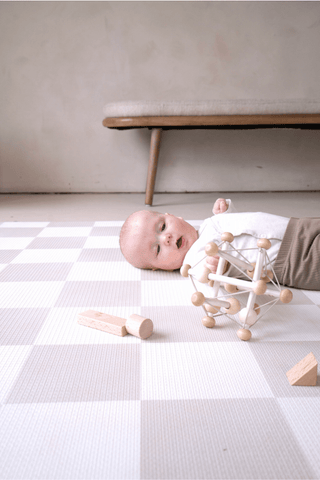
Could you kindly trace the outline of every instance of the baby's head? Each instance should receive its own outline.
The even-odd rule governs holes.
[[[169,214],[163,214],[146,210],[142,210],[134,213],[128,217],[123,226],[120,233],[120,247],[123,254],[127,261],[132,265],[139,268],[148,269],[174,270],[180,268],[187,252],[198,237],[196,229],[179,217]]]

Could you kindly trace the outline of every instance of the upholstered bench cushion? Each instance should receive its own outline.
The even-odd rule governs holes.
[[[221,115],[262,115],[301,114],[318,114],[320,111],[320,100],[250,100],[219,100],[197,101],[173,101],[169,102],[145,101],[125,101],[110,103],[104,107],[104,113],[105,117],[114,118],[118,117],[171,116],[198,116]]]

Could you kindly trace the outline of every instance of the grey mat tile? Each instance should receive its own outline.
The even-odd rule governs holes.
[[[0,264],[4,264],[9,263],[23,251],[21,250],[0,250]]]
[[[67,281],[64,285],[60,293],[54,306],[59,307],[77,306],[88,307],[92,305],[109,306],[141,306],[141,288],[139,282],[123,281]]]
[[[108,344],[110,345],[34,346],[13,387],[7,398],[6,403],[78,402],[120,400],[122,401],[139,400],[140,396],[140,364],[139,345],[120,345]]]
[[[90,234],[90,236],[119,236],[121,228],[122,227],[116,226],[94,226]]]
[[[83,248],[84,245],[88,237],[37,237],[25,248],[30,249],[76,249]]]
[[[21,227],[23,228],[16,227],[12,228],[8,227],[9,228],[0,228],[0,237],[36,237],[43,229],[44,228]]]
[[[74,263],[43,263],[39,264],[33,263],[32,265],[28,264],[12,264],[7,266],[0,274],[0,282],[22,282],[45,281],[65,281]]]
[[[141,411],[141,479],[147,480],[166,479],[243,479],[288,479],[315,478],[314,473],[308,464],[275,399],[233,399],[235,400],[143,401]]]

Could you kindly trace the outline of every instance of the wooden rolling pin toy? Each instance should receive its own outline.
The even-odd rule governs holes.
[[[129,333],[139,338],[144,339],[148,338],[153,332],[153,324],[152,320],[136,314],[131,314],[128,319],[121,318],[116,316],[92,310],[88,310],[79,314],[78,315],[78,323],[90,327],[113,334],[120,336],[124,336]]]

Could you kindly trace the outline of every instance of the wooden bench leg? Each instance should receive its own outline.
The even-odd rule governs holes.
[[[151,134],[150,152],[148,168],[147,181],[145,203],[147,205],[152,205],[157,168],[162,132],[162,128],[153,128]]]

